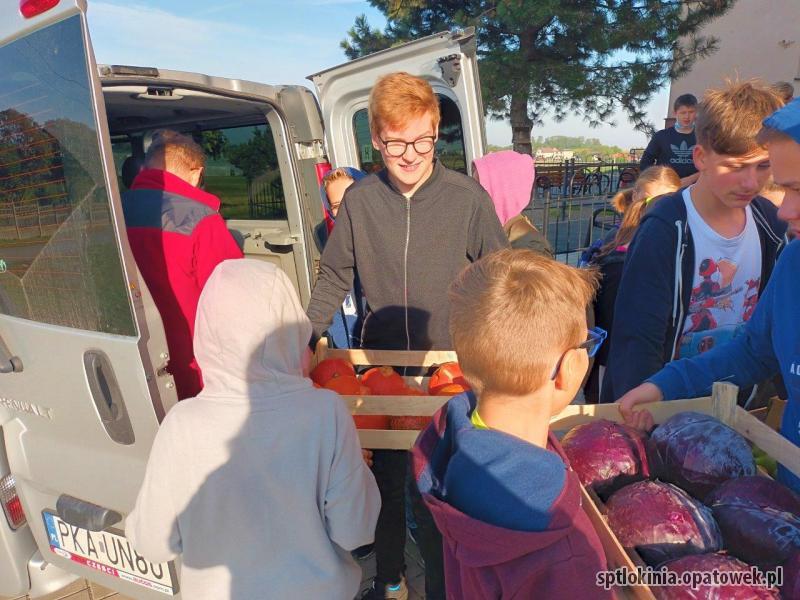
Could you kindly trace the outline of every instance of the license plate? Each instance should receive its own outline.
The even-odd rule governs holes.
[[[133,550],[132,545],[125,537],[106,531],[96,532],[70,525],[54,514],[44,511],[43,516],[48,536],[51,551],[62,557],[106,574],[167,595],[173,595],[178,591],[174,575],[169,563],[151,563]]]

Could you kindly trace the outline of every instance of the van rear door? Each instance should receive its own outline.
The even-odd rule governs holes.
[[[317,165],[324,161],[322,122],[313,92],[302,86],[275,86],[249,81],[147,67],[99,65],[99,70],[118,172],[127,156],[137,154],[142,158],[153,131],[163,128],[176,129],[195,138],[204,148],[207,159],[203,187],[221,200],[220,212],[247,257],[270,261],[282,268],[292,281],[303,304],[309,301],[315,263],[320,255],[314,241],[315,228],[323,218],[318,189]]]
[[[466,173],[470,171],[472,160],[483,155],[485,144],[484,118],[476,56],[476,39],[473,27],[462,32],[437,34],[369,55],[309,76],[316,88],[326,129],[326,141],[329,154],[335,167],[353,166],[369,172],[379,169],[382,165],[379,153],[372,148],[368,124],[367,106],[369,93],[378,78],[389,73],[403,71],[427,79],[439,97],[442,116],[436,153],[440,161],[447,166]]]
[[[30,530],[43,557],[56,566],[137,598],[160,598],[175,591],[175,578],[170,565],[150,565],[130,548],[121,533],[123,515],[132,510],[159,420],[175,400],[172,380],[161,368],[167,357],[163,329],[153,304],[140,282],[126,241],[103,104],[82,0],[61,0],[37,5],[56,5],[40,16],[23,18],[17,2],[5,2],[0,9],[0,302],[0,428],[8,462]]]

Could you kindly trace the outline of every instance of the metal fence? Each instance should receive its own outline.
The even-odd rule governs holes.
[[[258,183],[254,182],[248,185],[248,198],[250,218],[257,219],[286,219],[287,213],[285,202],[285,198],[280,179],[269,183]]]
[[[537,162],[535,182],[531,204],[527,212],[536,227],[545,234],[553,249],[557,259],[570,264],[577,264],[583,250],[599,239],[604,239],[618,224],[621,218],[610,203],[611,198],[620,190],[631,186],[639,175],[638,163],[581,162],[570,160],[556,163]]]
[[[537,162],[534,186],[536,197],[541,198],[548,196],[578,197],[612,195],[620,189],[631,185],[639,175],[639,163],[629,162],[582,162],[572,159],[567,161],[553,162]]]
[[[29,240],[49,237],[54,234],[76,209],[75,205],[65,202],[56,204],[40,202],[35,199],[31,201],[19,202],[9,202],[0,208],[0,241]],[[88,200],[85,205],[88,224],[107,223],[111,220],[107,204],[103,201]]]

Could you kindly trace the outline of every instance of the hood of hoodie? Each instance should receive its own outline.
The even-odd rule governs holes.
[[[786,224],[777,217],[777,208],[766,198],[759,196],[755,196],[750,204],[756,224],[770,238],[772,242],[780,246],[785,243]],[[687,220],[687,213],[683,197],[684,187],[679,190],[662,197],[647,210],[642,220],[657,219],[666,223],[671,228],[675,228],[675,222],[680,221],[684,226]]]
[[[453,397],[436,415],[433,422],[420,436],[413,450],[414,477],[443,535],[450,540],[460,563],[472,567],[497,565],[534,552],[545,550],[573,531],[575,514],[581,510],[580,488],[575,474],[568,470],[558,441],[551,435],[548,451],[499,431],[476,429],[469,420],[477,400],[469,393]]]
[[[520,214],[523,209],[530,203],[535,174],[534,159],[529,155],[509,150],[488,154],[472,162],[478,173],[480,182],[491,198],[501,224],[505,225],[508,220]]]
[[[330,203],[324,183],[321,183],[319,188],[321,200],[325,213],[325,214],[330,216],[331,220],[336,220],[331,211]],[[365,172],[353,167],[341,167],[356,183],[368,175]]]
[[[216,267],[200,295],[195,323],[194,352],[204,378],[203,397],[256,398],[278,395],[311,386],[310,380],[303,377],[302,368],[303,355],[311,335],[311,325],[288,278],[282,270],[268,262],[253,259],[226,260]]]

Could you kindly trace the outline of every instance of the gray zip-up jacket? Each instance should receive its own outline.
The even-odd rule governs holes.
[[[367,177],[351,186],[347,191],[332,234],[323,252],[320,271],[307,311],[313,326],[313,343],[324,333],[352,285],[357,271],[368,306],[362,330],[362,346],[366,348],[419,350],[452,348],[448,327],[449,307],[447,292],[449,285],[465,266],[490,252],[509,246],[488,193],[470,177],[446,168],[436,161],[431,176],[411,198],[407,198],[391,184],[385,170]]]

